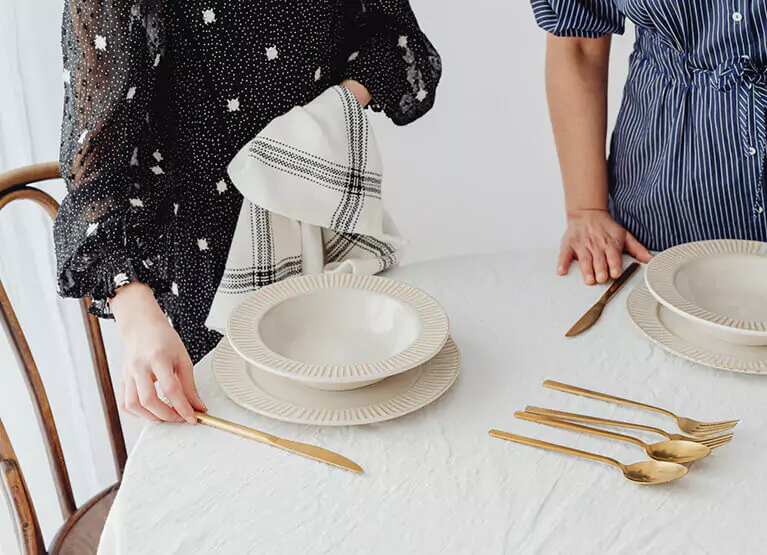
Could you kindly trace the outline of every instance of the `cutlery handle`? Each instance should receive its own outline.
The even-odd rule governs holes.
[[[560,445],[554,444],[531,438],[517,435],[493,429],[489,431],[489,434],[494,437],[518,443],[572,455],[609,464],[623,470],[622,464],[614,459],[600,455]]]
[[[529,413],[544,416],[575,422],[580,422],[598,424],[631,429],[653,432],[665,437],[670,440],[672,435],[659,428],[650,426],[584,415],[530,406],[526,406],[525,411]]]
[[[647,445],[640,440],[631,436],[626,435],[586,426],[545,416],[537,415],[525,412],[517,411],[515,417],[520,419],[550,426],[604,437],[635,444],[643,448]]]
[[[624,270],[620,277],[613,282],[604,295],[601,300],[605,304],[609,302],[622,288],[631,278],[640,266],[638,262],[634,262]]]
[[[243,437],[263,443],[274,445],[279,438],[241,425],[199,412],[195,411],[195,415],[199,423]]]
[[[550,380],[546,380],[543,384],[545,387],[572,394],[609,402],[628,405],[633,407],[657,412],[675,418],[677,417],[668,410],[631,400],[610,395]]]

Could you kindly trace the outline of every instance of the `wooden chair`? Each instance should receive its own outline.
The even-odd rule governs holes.
[[[81,305],[102,406],[107,422],[112,453],[118,477],[117,483],[102,491],[78,508],[76,504],[60,441],[47,395],[27,341],[1,281],[0,282],[0,320],[21,366],[26,385],[32,400],[43,438],[64,522],[52,543],[49,551],[46,550],[32,501],[17,459],[4,428],[0,421],[0,471],[5,478],[22,532],[26,555],[70,555],[84,555],[95,554],[102,529],[120,482],[127,457],[125,444],[110,376],[102,335],[97,318],[86,312],[91,299],[82,299]],[[0,211],[11,202],[24,199],[33,201],[42,207],[53,220],[59,207],[55,199],[40,189],[30,186],[34,183],[61,178],[57,163],[46,163],[22,168],[0,175]]]

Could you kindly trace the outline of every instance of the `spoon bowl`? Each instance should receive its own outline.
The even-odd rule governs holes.
[[[687,463],[699,460],[707,456],[711,453],[710,447],[696,442],[676,440],[668,440],[644,446],[647,453],[652,459],[659,461],[682,463]]]
[[[651,461],[643,461],[628,465],[622,465],[621,469],[627,479],[633,482],[641,484],[650,484],[650,485],[667,483],[681,478],[687,474],[688,468],[680,464],[662,461],[653,460]]]

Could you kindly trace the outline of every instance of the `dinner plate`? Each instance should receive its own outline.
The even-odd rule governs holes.
[[[351,391],[323,391],[303,385],[299,382],[266,371],[243,360],[224,337],[215,349],[212,362],[213,374],[226,395],[235,402],[247,409],[265,416],[287,422],[326,426],[360,425],[386,421],[403,416],[424,407],[437,399],[453,384],[459,373],[461,364],[460,352],[453,340],[449,339],[439,354],[425,363],[407,372],[401,373],[364,388]]]
[[[319,389],[340,390],[359,388],[420,365],[439,353],[448,338],[449,322],[444,310],[436,300],[424,292],[407,284],[381,277],[350,274],[325,274],[297,277],[279,282],[252,293],[234,309],[228,321],[227,336],[233,348],[244,358],[260,368]]]
[[[741,240],[718,240],[684,244],[669,249],[657,255],[648,265],[645,275],[645,280],[651,293],[666,307],[687,318],[693,319],[709,327],[714,335],[723,340],[744,345],[767,345],[767,253],[767,243]]]
[[[711,333],[709,327],[704,326],[669,309],[659,302],[650,292],[645,283],[640,283],[630,294],[628,300],[628,311],[634,323],[645,335],[662,348],[678,356],[696,363],[715,368],[732,371],[757,374],[767,374],[767,347],[740,345],[721,340]]]

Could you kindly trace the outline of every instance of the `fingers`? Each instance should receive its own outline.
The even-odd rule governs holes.
[[[576,253],[584,282],[589,285],[593,285],[595,283],[594,268],[594,260],[590,250],[583,247],[576,247]]]
[[[631,233],[627,232],[625,247],[627,252],[630,254],[640,262],[645,264],[650,262],[653,257],[651,254]]]
[[[135,383],[132,378],[128,378],[122,381],[120,390],[122,394],[119,398],[122,403],[121,408],[130,414],[137,417],[152,421],[160,421],[157,417],[142,406],[139,397]]]
[[[602,248],[592,250],[593,266],[597,282],[601,284],[606,282],[608,278],[608,266],[605,252]]]
[[[623,265],[621,247],[619,247],[617,243],[609,243],[606,249],[606,255],[610,276],[614,279],[619,278],[622,273]]]
[[[188,400],[180,383],[175,374],[171,361],[157,361],[153,367],[154,373],[158,380],[161,389],[164,394],[172,404],[174,411],[190,424],[196,424],[197,419],[194,414],[194,410]]]
[[[182,360],[178,362],[177,369],[177,375],[183,392],[186,398],[194,409],[201,412],[207,412],[207,408],[199,395],[194,378],[194,367],[187,354]]]
[[[572,247],[568,245],[563,245],[560,251],[557,268],[557,273],[562,276],[567,274],[569,270],[570,266],[572,262],[575,257],[575,253]]]
[[[176,421],[180,422],[183,421],[176,411],[158,398],[153,379],[148,371],[137,373],[134,378],[140,404],[144,408],[161,420],[169,422]]]

